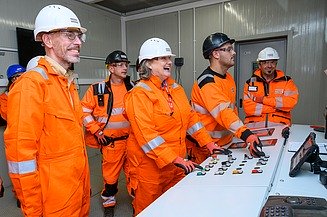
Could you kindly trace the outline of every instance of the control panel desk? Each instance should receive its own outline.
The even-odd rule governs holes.
[[[276,127],[272,135],[265,137],[260,137],[261,140],[268,139],[277,139],[277,143],[273,146],[267,146],[263,148],[265,154],[271,156],[267,160],[265,165],[258,164],[259,158],[248,159],[244,159],[245,154],[250,155],[247,148],[239,149],[232,149],[232,156],[234,159],[223,175],[214,175],[222,166],[222,162],[227,161],[229,156],[223,155],[218,155],[218,162],[204,175],[198,175],[199,171],[195,171],[188,175],[173,187],[166,192],[138,215],[141,217],[165,217],[178,217],[183,216],[196,217],[211,216],[234,217],[238,216],[247,217],[253,217],[258,216],[270,190],[278,168],[278,163],[282,155],[284,139],[281,135],[283,127]],[[210,157],[201,164],[203,167],[208,166],[213,159]],[[254,168],[259,168],[263,173],[253,173]],[[241,168],[242,173],[234,173],[234,171]]]

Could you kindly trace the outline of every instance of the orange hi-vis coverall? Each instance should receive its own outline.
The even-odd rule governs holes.
[[[291,110],[294,108],[298,101],[298,90],[295,84],[292,79],[288,76],[286,76],[284,72],[280,70],[276,70],[274,79],[267,83],[265,79],[262,77],[262,73],[260,69],[257,69],[254,73],[251,78],[247,80],[244,86],[243,107],[246,115],[244,123],[249,127],[254,128],[259,128],[272,126],[277,125],[291,125]],[[263,97],[262,104],[255,101],[255,97]]]
[[[0,96],[0,113],[1,117],[5,120],[7,120],[7,108],[8,92],[7,91],[3,92]]]
[[[184,171],[180,168],[176,167],[172,162],[178,157],[186,158],[186,146],[185,142],[186,132],[198,140],[199,144],[203,146],[212,141],[196,114],[191,108],[183,88],[170,78],[166,79],[173,105],[173,112],[169,105],[168,100],[168,93],[161,88],[162,82],[157,76],[150,76],[149,80],[142,80],[130,91],[125,95],[125,105],[126,113],[131,124],[132,130],[127,142],[127,158],[129,162],[129,172],[131,191],[135,196],[133,204],[135,215],[139,213],[168,189],[173,186],[184,177]]]
[[[88,160],[84,140],[82,120],[83,114],[77,90],[71,78],[60,65],[50,58],[46,56],[39,60],[38,67],[24,74],[15,82],[8,95],[8,124],[4,134],[6,152],[9,174],[21,205],[24,216],[36,216],[51,217],[66,216],[81,217],[88,216],[90,205],[90,182]]]
[[[102,130],[105,136],[113,138],[125,137],[124,139],[118,140],[106,146],[101,147],[103,156],[102,165],[102,171],[105,184],[105,188],[108,192],[109,196],[113,196],[117,193],[118,189],[117,187],[119,175],[122,167],[127,177],[126,144],[126,140],[130,131],[130,124],[123,114],[125,110],[124,107],[124,97],[128,89],[132,89],[133,85],[130,81],[130,77],[127,77],[124,81],[124,83],[118,84],[111,83],[109,88],[107,85],[111,80],[108,80],[91,85],[86,92],[81,102],[82,104],[84,115],[84,125],[87,131],[86,134],[90,135],[86,139],[86,144],[92,143],[91,139],[98,144],[94,135],[98,130]],[[112,108],[109,120],[108,119],[108,108],[110,101],[108,100],[113,100],[112,104]],[[110,98],[109,90],[112,94],[113,99],[108,99]],[[99,100],[98,98],[102,94],[103,99]],[[96,89],[100,88],[100,90]],[[91,147],[95,145],[91,145]]]
[[[199,116],[201,121],[210,135],[214,142],[220,146],[224,146],[231,142],[233,135],[245,141],[248,136],[252,134],[239,118],[237,109],[235,105],[236,95],[236,87],[233,77],[227,72],[224,76],[215,72],[208,67],[198,78],[193,86],[191,96],[191,104],[193,108]],[[208,150],[200,147],[195,143],[194,143],[189,140],[187,142],[188,154],[193,161],[200,163],[204,161],[209,154]]]

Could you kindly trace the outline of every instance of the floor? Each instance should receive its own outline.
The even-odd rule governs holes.
[[[89,163],[90,167],[91,175],[91,182],[92,192],[90,213],[89,217],[103,217],[103,211],[100,194],[103,186],[103,183],[101,169],[101,156],[100,151],[96,149],[88,148]],[[127,194],[126,183],[125,178],[122,172],[119,181],[119,190],[116,197],[117,203],[114,209],[114,217],[128,217],[132,216],[132,210],[131,201],[132,203],[131,197]],[[5,185],[5,194],[3,198],[0,198],[0,217],[21,217],[23,216],[20,210],[16,205],[16,201],[11,190],[12,188],[9,181],[8,177],[4,177]],[[1,173],[3,177],[3,172],[3,170]],[[0,154],[3,155],[3,153]]]

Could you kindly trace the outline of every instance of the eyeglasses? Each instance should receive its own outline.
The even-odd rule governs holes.
[[[58,30],[55,30],[48,33],[61,33],[61,34],[66,36],[69,40],[74,41],[76,38],[77,37],[83,42],[87,41],[86,40],[86,35],[83,33],[78,31],[74,31],[66,29],[62,29]]]
[[[235,50],[234,49],[233,47],[228,47],[226,48],[219,48],[215,50],[226,52],[230,52]]]
[[[259,63],[263,65],[268,65],[268,64],[272,65],[276,65],[277,63],[277,61],[275,60],[266,60],[264,61],[260,61]]]
[[[129,63],[127,62],[121,62],[119,63],[115,63],[111,64],[112,66],[117,67],[123,67],[124,66],[128,68],[129,67]]]

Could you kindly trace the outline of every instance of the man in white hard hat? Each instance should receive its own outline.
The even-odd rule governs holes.
[[[243,107],[246,115],[245,120],[246,125],[251,128],[256,128],[280,125],[291,125],[291,112],[298,102],[298,90],[293,80],[282,71],[276,69],[278,61],[280,57],[275,49],[271,47],[267,47],[259,52],[257,60],[259,68],[253,72],[251,78],[247,80],[244,86]]]
[[[78,17],[69,9],[60,5],[48,5],[41,10],[36,17],[34,35],[36,41],[41,41],[45,49],[46,55],[40,58],[37,66],[21,76],[13,86],[8,97],[8,107],[12,108],[8,112],[8,125],[4,135],[6,152],[10,177],[19,199],[24,216],[33,216],[54,217],[61,216],[80,217],[88,216],[90,204],[90,182],[88,160],[84,140],[82,121],[83,112],[78,95],[69,66],[74,63],[79,62],[81,45],[85,40],[86,29],[81,27]]]

